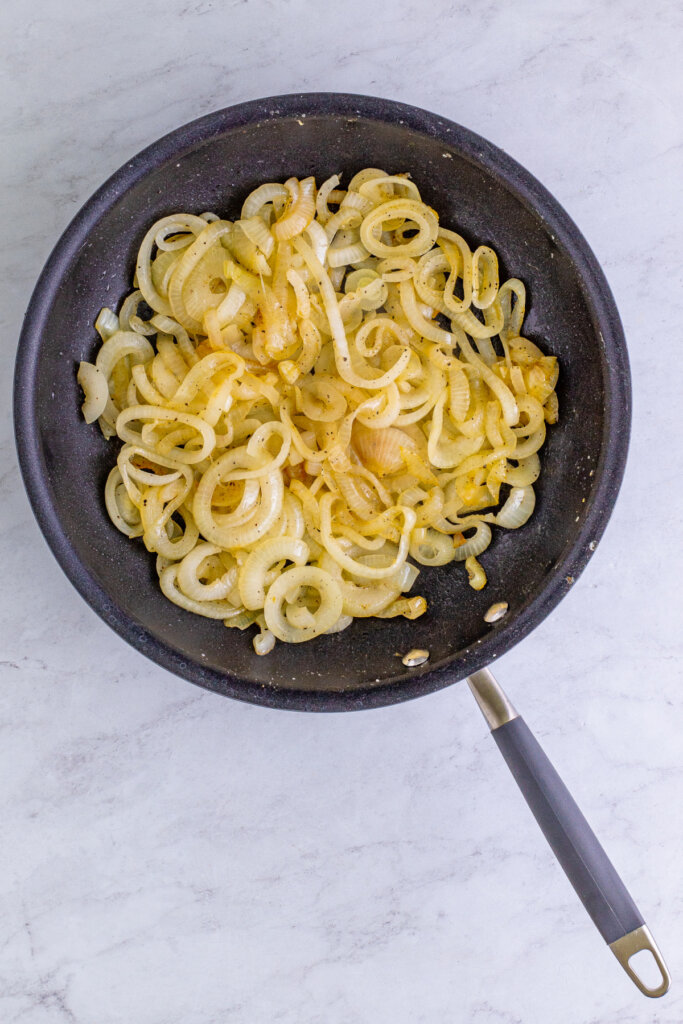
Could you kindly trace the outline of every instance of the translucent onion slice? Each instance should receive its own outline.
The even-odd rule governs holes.
[[[477,591],[483,589],[487,582],[486,574],[483,568],[477,560],[476,556],[469,556],[465,561],[465,567],[468,573],[469,581],[469,585]]]
[[[491,542],[492,536],[492,532],[489,525],[484,521],[479,521],[474,524],[475,528],[475,533],[454,550],[454,557],[456,561],[464,561],[472,556],[477,556],[487,549]],[[463,525],[461,529],[467,529],[467,525]]]
[[[518,465],[514,467],[508,464],[505,481],[514,487],[523,487],[535,483],[540,475],[540,460],[537,453],[533,453],[527,457],[519,460]]]
[[[413,199],[420,204],[421,198],[419,190],[415,183],[406,176],[400,175],[383,175],[366,180],[359,184],[358,189],[360,195],[369,199],[373,207],[380,204],[391,194],[401,197]]]
[[[479,309],[487,309],[495,300],[499,290],[499,276],[497,256],[492,248],[482,245],[475,250],[472,259],[472,304]]]
[[[448,371],[449,402],[448,409],[450,416],[456,424],[461,424],[466,417],[470,402],[470,388],[467,373],[459,366]]]
[[[143,530],[139,512],[127,497],[118,465],[115,465],[109,473],[105,487],[104,495],[106,508],[111,520],[120,532],[131,538],[142,536]]]
[[[435,529],[416,527],[411,534],[410,553],[411,557],[421,564],[429,566],[440,566],[448,564],[455,559],[456,550],[451,535],[446,535]]]
[[[495,517],[496,524],[507,529],[517,529],[527,522],[534,510],[536,498],[534,490],[531,484],[523,487],[513,487],[504,505]]]
[[[343,614],[355,617],[369,617],[377,615],[389,606],[402,592],[402,582],[397,575],[388,579],[371,583],[367,581],[361,582],[355,582],[345,579],[340,574],[336,581],[342,594],[343,606]],[[330,563],[323,561],[326,567]],[[332,565],[337,564],[332,561]]]
[[[159,234],[169,227],[176,230],[180,222],[194,235],[199,235],[206,227],[206,223],[202,218],[184,214],[181,219],[176,215],[171,215],[156,222],[149,230],[142,241],[136,263],[136,276],[139,289],[148,305],[157,312],[172,316],[172,310],[168,299],[158,292],[152,281],[151,262],[151,255]]]
[[[503,314],[504,324],[500,334],[502,340],[507,341],[520,335],[526,307],[526,290],[523,282],[515,278],[510,278],[500,287],[497,298]]]
[[[284,185],[280,183],[265,183],[258,187],[248,196],[243,205],[241,213],[241,219],[248,219],[261,212],[261,211],[266,204],[271,203],[275,200],[285,201],[288,195],[288,191]]]
[[[187,489],[176,490],[182,486],[180,482],[167,488],[148,488],[144,495],[140,510],[143,532],[143,539],[148,550],[156,552],[175,561],[181,559],[195,547],[199,537],[199,531],[192,517],[185,509],[182,514],[186,528],[178,533],[175,523],[169,533],[171,518],[179,509],[187,494]]]
[[[213,509],[213,497],[225,470],[225,459],[231,459],[233,453],[229,452],[217,460],[202,476],[197,486],[193,504],[193,514],[201,532],[206,539],[228,550],[235,550],[253,544],[267,533],[281,514],[284,496],[284,486],[281,472],[275,470],[255,481],[246,480],[245,493],[251,494],[252,488],[248,485],[256,483],[258,499],[247,519],[238,524],[229,521],[229,517],[217,516]]]
[[[304,232],[310,241],[313,249],[318,260],[324,265],[326,258],[329,249],[329,240],[325,230],[318,221],[312,221],[307,227]]]
[[[500,377],[495,374],[474,351],[469,340],[461,333],[458,337],[458,343],[462,352],[464,359],[476,368],[487,385],[493,392],[500,403],[505,423],[512,428],[519,420],[519,408],[514,395]]]
[[[342,614],[343,600],[339,587],[331,575],[318,567],[310,566],[297,566],[286,571],[271,585],[266,596],[264,607],[264,614],[267,626],[274,636],[286,642],[295,643],[303,642],[323,633],[335,624]],[[319,599],[319,607],[314,611],[306,609],[309,613],[305,618],[300,619],[301,625],[293,625],[283,612],[283,605],[293,604],[304,588],[317,592]]]
[[[104,307],[100,312],[95,322],[95,328],[104,342],[120,329],[119,319],[109,307]]]
[[[426,612],[427,608],[427,602],[422,596],[415,596],[410,598],[400,598],[394,601],[388,608],[383,611],[378,613],[378,618],[390,618],[402,616],[410,620],[414,620]]]
[[[229,288],[224,277],[225,250],[219,241],[211,247],[187,277],[182,293],[182,299],[188,320],[201,325],[207,310],[220,306]]]
[[[266,258],[269,258],[273,253],[275,242],[271,232],[260,216],[254,216],[236,222],[249,240],[257,247]]]
[[[291,239],[303,232],[313,219],[315,212],[315,180],[312,176],[300,181],[295,178],[291,178],[284,184],[289,194],[289,204],[284,213],[273,225],[272,232],[276,240],[280,242]]]
[[[256,275],[270,277],[272,273],[272,269],[265,255],[244,230],[244,224],[250,222],[240,221],[235,224],[232,232],[226,242],[235,259],[250,272]],[[254,218],[255,222],[261,218]]]
[[[310,550],[308,545],[303,540],[286,537],[261,540],[247,557],[240,571],[238,583],[242,602],[247,609],[257,610],[264,607],[266,586],[265,581],[267,574],[274,564],[281,561],[290,561],[299,566],[303,566],[308,561]]]
[[[435,242],[438,232],[438,217],[434,211],[420,202],[409,199],[394,199],[379,205],[363,219],[360,228],[361,241],[369,253],[377,257],[411,256],[423,255]],[[417,225],[417,234],[406,242],[393,245],[385,243],[381,238],[383,223],[400,218]]]
[[[104,412],[109,399],[109,389],[106,377],[96,365],[82,361],[79,365],[77,380],[84,393],[84,401],[81,407],[85,421],[89,424],[98,419]]]
[[[413,439],[403,431],[393,427],[370,429],[361,423],[355,423],[352,435],[352,443],[361,461],[366,468],[381,477],[398,472],[405,466],[405,450],[417,451],[417,446]]]
[[[194,600],[204,601],[225,599],[233,589],[237,578],[237,570],[236,565],[230,568],[218,578],[208,583],[202,582],[200,578],[202,566],[207,560],[221,552],[221,547],[204,542],[200,542],[180,561],[177,570],[177,584],[184,595]]]
[[[445,346],[452,347],[455,341],[453,334],[427,319],[419,308],[412,280],[404,280],[399,283],[400,302],[403,312],[410,326],[420,337],[425,338]]]
[[[257,655],[264,656],[271,652],[275,646],[276,640],[275,636],[268,629],[263,629],[260,633],[255,636],[253,640],[253,646]]]
[[[316,210],[317,220],[324,226],[332,215],[328,205],[328,200],[331,192],[336,188],[340,181],[340,176],[335,174],[322,183],[318,191],[316,199]]]
[[[400,512],[404,521],[400,536],[400,541],[395,561],[389,565],[381,567],[364,565],[346,554],[341,544],[333,537],[332,522],[332,506],[337,497],[333,494],[326,494],[319,502],[320,532],[323,544],[330,555],[343,569],[359,577],[376,580],[385,579],[393,575],[405,562],[408,552],[411,532],[415,525],[416,515],[413,510],[403,506],[398,506],[395,511]]]
[[[325,631],[325,634],[328,635],[341,632],[353,624],[353,616],[349,614],[342,614],[334,625]]]
[[[174,446],[164,454],[173,454],[178,461],[189,464],[202,462],[208,456],[215,446],[215,434],[212,427],[200,417],[171,409],[148,405],[139,405],[126,408],[117,416],[116,427],[117,433],[122,440],[137,444],[142,443],[142,434],[128,425],[133,422],[149,420],[155,423],[161,422],[182,424],[191,428],[194,436],[199,435],[202,444],[198,447],[189,448],[184,445]]]
[[[134,332],[125,332],[119,331],[110,337],[101,347],[96,358],[96,366],[108,381],[110,380],[116,364],[129,357],[129,363],[146,363],[154,357],[154,350],[146,338]]]
[[[364,260],[368,256],[368,252],[364,245],[360,242],[350,244],[334,245],[327,250],[327,263],[332,268],[336,268]]]
[[[161,590],[169,600],[186,610],[202,616],[208,618],[225,620],[236,616],[242,609],[236,609],[232,603],[226,600],[203,600],[199,601],[186,596],[180,589],[177,582],[178,566],[170,565],[163,569],[159,577]]]
[[[365,377],[355,371],[352,367],[345,327],[343,323],[335,293],[327,274],[310,247],[300,239],[295,239],[295,246],[303,256],[315,277],[322,296],[329,324],[334,341],[336,366],[340,376],[349,383],[356,386],[373,390],[385,387],[399,376],[401,372],[407,365],[410,355],[409,350],[405,350],[398,358],[391,370],[374,378]]]
[[[183,253],[174,270],[169,283],[168,296],[169,309],[158,310],[171,315],[186,329],[195,333],[201,331],[201,322],[188,312],[185,305],[185,285],[189,284],[189,296],[191,304],[197,310],[194,292],[198,289],[201,294],[211,294],[210,282],[222,275],[223,266],[219,267],[217,257],[221,251],[215,245],[224,236],[231,236],[234,226],[228,221],[218,221],[208,225],[204,222],[204,229],[195,240]],[[201,268],[202,261],[209,253],[209,263],[212,276],[208,275],[208,268]],[[224,296],[224,294],[213,295],[217,306]],[[197,269],[197,275],[192,274]]]

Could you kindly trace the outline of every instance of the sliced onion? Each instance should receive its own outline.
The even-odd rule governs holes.
[[[266,585],[265,584],[266,575],[274,564],[281,561],[290,561],[299,566],[305,565],[309,556],[309,548],[305,541],[284,537],[260,541],[249,555],[240,570],[238,582],[242,602],[247,609],[257,610],[264,607]]]
[[[223,619],[235,615],[236,611],[233,604],[226,600],[195,600],[186,596],[179,588],[177,579],[178,569],[176,565],[170,565],[163,569],[160,575],[160,583],[161,589],[165,596],[174,603],[186,610],[205,617],[215,619]]]
[[[254,216],[236,222],[250,241],[259,248],[265,257],[269,258],[273,251],[275,243],[271,232],[259,216]]]
[[[334,625],[325,631],[325,635],[329,635],[341,632],[350,626],[353,622],[353,616],[348,614],[342,614]]]
[[[177,568],[177,583],[181,591],[188,597],[194,600],[221,600],[227,598],[234,586],[237,578],[237,570],[235,566],[226,571],[221,577],[209,583],[202,583],[199,577],[202,565],[205,561],[220,552],[221,548],[215,545],[203,542],[198,544],[182,559]]]
[[[119,332],[114,333],[103,345],[96,356],[96,365],[108,381],[117,363],[126,357],[130,357],[130,363],[146,363],[154,357],[154,350],[146,338],[134,332]]]
[[[519,460],[518,466],[515,467],[508,465],[504,481],[514,487],[523,487],[535,483],[540,474],[540,461],[537,453],[533,453],[527,457]]]
[[[89,424],[98,419],[104,412],[109,399],[109,390],[107,380],[102,371],[95,365],[82,361],[79,365],[77,380],[84,393],[84,401],[81,407],[85,421]]]
[[[469,581],[469,585],[477,591],[483,589],[487,582],[486,574],[483,568],[477,560],[476,556],[469,556],[465,561],[465,567],[468,573]]]
[[[339,586],[330,574],[319,568],[312,566],[297,566],[286,571],[272,584],[267,593],[264,608],[264,615],[268,628],[277,638],[289,643],[299,643],[312,638],[326,631],[338,621],[342,613],[343,600]],[[283,610],[283,606],[288,602],[292,604],[303,588],[313,588],[319,595],[319,606],[317,610],[300,619],[301,625],[293,625]]]
[[[332,214],[328,206],[328,201],[330,194],[337,186],[340,180],[340,176],[335,174],[322,183],[318,191],[316,199],[316,212],[318,221],[324,226],[330,218]]]
[[[534,510],[536,499],[534,489],[531,485],[523,487],[513,487],[502,509],[497,514],[495,518],[496,524],[507,529],[517,529],[526,523]]]
[[[487,309],[495,300],[499,290],[499,279],[498,262],[496,254],[489,246],[481,245],[475,251],[472,258],[472,304],[479,309]]]
[[[464,358],[467,362],[476,367],[487,385],[494,393],[501,405],[506,426],[514,426],[519,420],[519,409],[513,394],[501,378],[496,375],[473,350],[467,338],[462,333],[457,339]]]
[[[115,465],[109,473],[105,487],[104,495],[106,508],[111,520],[120,532],[131,538],[142,536],[143,529],[138,509],[133,506],[125,491],[121,474],[118,465]]]
[[[299,181],[295,178],[291,178],[284,184],[288,191],[291,203],[282,216],[273,224],[272,231],[275,239],[280,242],[289,240],[301,234],[313,219],[315,212],[315,180],[312,176]]]
[[[413,199],[394,199],[383,203],[373,209],[364,219],[360,228],[361,240],[369,252],[378,257],[405,256],[415,256],[423,254],[435,243],[438,232],[438,217],[432,209]],[[387,243],[381,238],[382,225],[398,218],[404,219],[410,223],[417,225],[417,234],[405,242],[393,245]]]
[[[265,183],[257,188],[248,196],[243,205],[241,213],[241,219],[247,219],[259,213],[266,204],[278,200],[284,201],[288,195],[286,187],[280,183]]]
[[[255,636],[252,642],[256,654],[262,656],[266,655],[272,651],[276,642],[275,636],[268,629],[264,629]]]
[[[119,319],[109,307],[104,307],[100,312],[95,322],[95,328],[104,342],[113,334],[120,329],[119,323]]]
[[[363,260],[368,256],[367,250],[361,242],[358,242],[339,246],[331,246],[327,252],[327,263],[332,268],[340,267]]]
[[[316,256],[320,263],[324,265],[329,248],[329,240],[323,226],[316,221],[312,221],[306,228],[304,233],[308,236]]]
[[[489,526],[486,522],[480,521],[476,523],[476,533],[471,537],[466,539],[464,543],[455,549],[454,555],[455,561],[463,561],[472,556],[477,556],[487,549],[491,542],[492,536],[492,532]],[[460,529],[467,529],[467,525],[462,525]]]
[[[415,528],[411,534],[410,556],[422,565],[433,566],[439,566],[447,564],[454,560],[456,554],[451,536],[442,533],[436,529],[424,528]]]

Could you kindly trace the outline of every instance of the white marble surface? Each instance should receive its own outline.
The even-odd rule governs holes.
[[[92,0],[80,3],[3,4],[0,296],[2,375],[0,659],[0,1021],[34,1024],[576,1024],[679,1024],[683,1018],[683,764],[681,680],[680,484],[682,141],[681,13],[669,0],[559,3],[528,0],[474,4],[434,0],[418,15],[412,2],[323,4],[265,0]],[[145,661],[98,620],[63,577],[34,525],[16,468],[9,413],[10,369],[22,315],[41,265],[62,228],[97,185],[130,155],[167,130],[213,108],[260,95],[320,88],[381,94],[431,108],[480,132],[520,160],[551,189],[581,226],[606,270],[627,330],[635,382],[634,438],[623,493],[605,538],[584,576],[549,620],[499,664],[498,672],[584,808],[652,926],[678,983],[666,999],[651,1004],[635,991],[602,943],[541,839],[464,686],[403,706],[357,715],[316,717],[261,710],[204,693]]]

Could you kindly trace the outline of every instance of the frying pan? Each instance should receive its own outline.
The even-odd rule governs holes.
[[[555,200],[527,171],[488,142],[460,126],[419,109],[381,99],[341,94],[305,94],[265,99],[224,109],[177,129],[136,156],[108,180],[75,217],[50,256],[31,299],[21,337],[15,377],[15,425],[20,464],[33,509],[50,547],[72,583],[105,621],[148,657],[195,683],[231,697],[273,707],[319,712],[371,708],[417,697],[467,677],[496,740],[548,840],[597,927],[631,977],[648,996],[664,994],[670,975],[643,919],[589,827],[535,740],[486,667],[538,625],[575,582],[598,542],[617,496],[626,458],[630,420],[630,381],[623,331],[608,285],[584,238]],[[491,244],[499,256],[502,274],[524,279],[529,297],[525,334],[560,358],[559,419],[544,447],[535,514],[523,530],[498,533],[482,560],[490,583],[483,592],[472,592],[460,567],[423,571],[419,582],[430,611],[417,621],[360,619],[344,632],[300,645],[279,645],[266,657],[257,657],[248,638],[179,609],[160,594],[149,553],[140,545],[128,542],[113,527],[104,511],[103,486],[113,458],[111,445],[81,421],[75,365],[92,358],[97,344],[92,324],[101,306],[118,302],[128,291],[140,238],[155,219],[178,210],[236,215],[246,194],[262,181],[342,172],[345,180],[367,165],[411,173],[445,225],[457,227],[470,242]],[[653,953],[662,980],[647,986],[632,969],[629,958],[643,948]],[[428,649],[428,663],[405,669],[400,656],[412,648]],[[485,609],[499,600],[508,602],[510,612],[496,624],[485,623]]]

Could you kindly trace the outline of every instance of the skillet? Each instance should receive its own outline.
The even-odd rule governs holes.
[[[64,571],[85,599],[110,626],[148,657],[191,681],[229,697],[273,707],[310,711],[364,710],[419,697],[467,676],[495,737],[537,819],[595,923],[633,980],[647,995],[662,995],[670,982],[663,960],[639,912],[556,773],[486,667],[538,625],[576,581],[604,530],[618,493],[626,459],[630,421],[630,378],[623,330],[607,282],[584,238],[553,197],[526,170],[487,141],[455,123],[417,108],[373,97],[322,93],[269,98],[222,109],[177,129],[137,155],[109,179],[76,215],[47,261],[29,305],[21,337],[15,375],[15,428],[24,482],[41,529]],[[419,590],[428,599],[429,612],[416,621],[360,619],[344,632],[299,645],[281,645],[260,659],[245,636],[172,606],[159,591],[151,558],[142,545],[127,543],[110,524],[103,506],[103,485],[112,461],[111,446],[81,419],[75,365],[95,352],[94,318],[102,305],[114,304],[128,291],[140,238],[155,219],[179,209],[235,217],[246,194],[263,181],[341,173],[346,181],[364,165],[410,172],[444,224],[457,228],[470,242],[489,244],[497,251],[504,276],[521,276],[529,291],[525,335],[560,358],[559,417],[544,447],[535,514],[521,531],[499,531],[482,559],[490,584],[474,593],[460,567],[423,571]],[[628,963],[640,949],[652,951],[662,982],[648,987]],[[413,647],[430,651],[429,662],[408,670],[399,657]],[[508,602],[507,616],[489,625],[483,615],[491,604]]]

